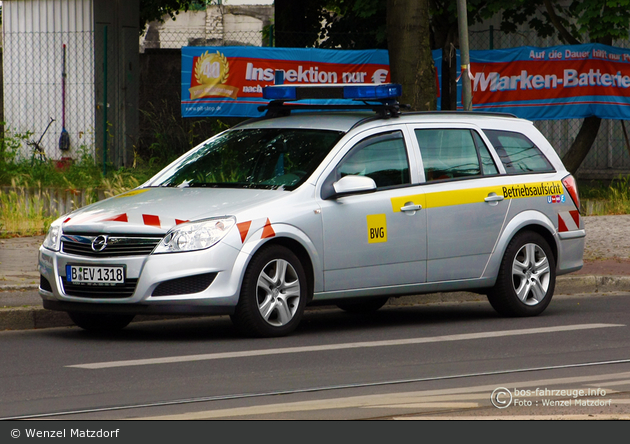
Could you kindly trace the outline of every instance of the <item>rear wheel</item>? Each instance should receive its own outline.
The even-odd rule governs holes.
[[[376,298],[365,299],[360,301],[353,301],[351,300],[347,302],[338,303],[337,307],[347,312],[360,314],[361,313],[369,313],[374,312],[378,310],[386,304],[389,298],[387,297],[378,297]]]
[[[505,316],[534,316],[543,312],[549,304],[554,293],[556,276],[555,269],[555,259],[548,244],[542,236],[535,232],[527,231],[516,235],[509,244],[502,261],[496,284],[488,293],[489,302],[497,312]]]
[[[264,337],[273,337],[286,335],[295,330],[302,317],[307,297],[307,280],[302,264],[294,253],[285,247],[278,245],[273,245],[263,249],[255,255],[245,273],[239,300],[234,313],[231,318],[237,328],[243,333],[249,336]]]
[[[133,319],[135,315],[109,314],[76,312],[75,312],[68,312],[69,316],[74,323],[81,328],[90,331],[116,331],[125,328]]]

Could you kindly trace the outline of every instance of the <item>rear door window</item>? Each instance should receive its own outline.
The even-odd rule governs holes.
[[[416,129],[415,133],[422,157],[426,181],[431,181],[473,177],[481,176],[486,170],[493,171],[490,165],[494,166],[491,158],[484,160],[489,163],[487,167],[481,168],[481,159],[473,136],[473,132],[467,129]],[[486,149],[487,158],[490,156]],[[496,172],[496,165],[493,170]]]

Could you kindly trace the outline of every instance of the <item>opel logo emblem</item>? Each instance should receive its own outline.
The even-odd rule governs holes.
[[[93,241],[91,245],[92,250],[96,252],[100,252],[104,250],[105,249],[107,245],[108,237],[105,235],[98,235]]]

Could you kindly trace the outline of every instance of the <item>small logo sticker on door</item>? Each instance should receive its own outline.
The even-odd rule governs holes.
[[[367,227],[368,243],[376,243],[387,242],[387,233],[386,214],[376,214],[374,215],[367,215]]]

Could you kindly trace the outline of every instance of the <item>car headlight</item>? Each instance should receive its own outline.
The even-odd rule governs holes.
[[[61,224],[57,223],[53,223],[50,227],[46,236],[43,242],[43,247],[53,251],[59,251],[60,249],[61,228]]]
[[[235,217],[220,217],[194,222],[181,224],[170,230],[153,252],[154,254],[161,253],[192,251],[206,249],[214,245],[227,235],[231,228],[235,225],[236,221]]]

